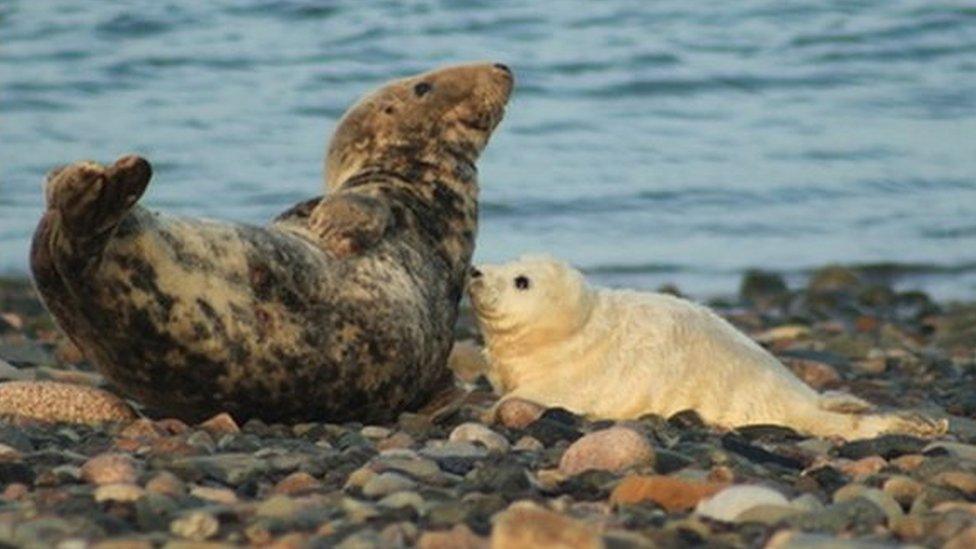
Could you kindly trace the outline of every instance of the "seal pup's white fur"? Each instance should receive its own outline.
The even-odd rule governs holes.
[[[832,392],[821,394],[805,384],[762,347],[706,307],[671,295],[591,287],[578,270],[547,256],[526,256],[508,264],[479,266],[472,271],[468,291],[485,340],[489,380],[504,399],[518,397],[597,418],[630,419],[651,413],[666,416],[692,408],[709,424],[728,428],[752,424],[777,424],[817,436],[834,436],[850,439],[871,437],[890,432],[931,435],[944,433],[947,425],[913,413],[869,414],[870,404],[849,394]]]

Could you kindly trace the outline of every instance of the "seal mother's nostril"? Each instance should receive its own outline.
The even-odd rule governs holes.
[[[506,65],[502,63],[494,63],[494,67],[499,69],[509,74],[513,73],[512,72],[510,68]]]

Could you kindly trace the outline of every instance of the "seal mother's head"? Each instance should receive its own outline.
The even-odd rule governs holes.
[[[329,146],[326,161],[326,182],[328,191],[337,188],[352,175],[365,169],[400,171],[405,158],[430,164],[443,163],[444,157],[449,157],[465,168],[474,171],[474,163],[486,145],[492,132],[501,120],[514,83],[512,71],[502,63],[473,63],[447,67],[394,81],[363,98],[349,110],[339,122]]]

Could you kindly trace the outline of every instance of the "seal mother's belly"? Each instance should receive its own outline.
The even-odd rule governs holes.
[[[449,330],[451,318],[435,318],[430,310],[420,305],[428,299],[448,299],[446,287],[420,295],[407,268],[425,264],[420,256],[405,262],[396,261],[393,252],[334,261],[300,236],[241,225],[170,217],[137,208],[119,227],[90,282],[87,316],[99,337],[84,341],[85,350],[101,358],[100,363],[110,365],[107,376],[148,405],[169,408],[175,402],[195,415],[209,412],[213,401],[222,401],[238,417],[251,415],[250,410],[262,410],[261,418],[288,417],[319,403],[323,410],[336,410],[354,417],[371,416],[368,395],[383,393],[391,406],[408,406],[408,397],[394,380],[406,373],[393,371],[437,359],[433,343],[419,334]]]

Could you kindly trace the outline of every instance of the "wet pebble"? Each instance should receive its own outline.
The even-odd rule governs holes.
[[[504,453],[508,451],[510,447],[508,440],[503,437],[482,424],[469,422],[458,426],[449,434],[449,440],[456,442],[472,442],[481,444],[490,452]]]
[[[727,522],[734,522],[740,514],[755,507],[762,506],[789,507],[789,502],[780,492],[761,486],[739,485],[726,488],[698,504],[695,509],[696,514],[715,520]]]
[[[683,479],[679,477],[659,476],[647,476],[633,475],[624,478],[613,491],[610,497],[611,502],[617,504],[632,504],[650,501],[660,506],[669,512],[685,512],[691,510],[703,500],[716,494],[728,486],[724,483],[708,482]]]
[[[183,516],[176,519],[170,524],[170,531],[175,535],[187,539],[197,541],[202,541],[213,537],[219,531],[219,522],[214,516],[209,513],[201,511],[193,511]]]
[[[876,438],[851,441],[840,446],[837,451],[838,455],[845,458],[856,460],[871,456],[879,456],[887,460],[907,454],[913,454],[921,452],[928,442],[923,439],[906,435],[884,435]]]
[[[362,487],[362,492],[364,496],[372,499],[378,499],[393,493],[406,490],[411,490],[416,487],[417,483],[406,476],[392,472],[385,472],[377,475],[369,479]]]
[[[492,529],[490,542],[492,549],[522,549],[530,547],[560,547],[586,549],[603,547],[602,540],[594,530],[580,522],[540,507],[534,503],[524,502],[517,502],[500,514],[495,521]]]
[[[132,457],[125,454],[111,453],[96,455],[84,463],[81,468],[81,476],[87,482],[98,485],[109,484],[131,484],[136,482],[137,477],[136,464]]]
[[[503,425],[509,428],[516,429],[524,429],[540,418],[545,411],[544,407],[536,403],[527,400],[516,398],[512,398],[502,401],[496,408],[495,413],[497,420]]]
[[[645,436],[631,429],[622,427],[615,427],[593,432],[581,438],[568,447],[560,460],[559,468],[562,473],[572,475],[593,469],[612,471],[619,471],[638,466],[653,466],[655,456],[654,451]]]

